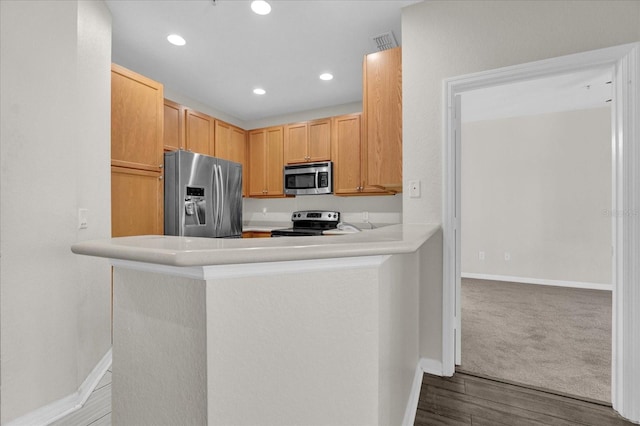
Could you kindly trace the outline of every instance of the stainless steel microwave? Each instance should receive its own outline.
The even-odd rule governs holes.
[[[284,166],[284,193],[287,195],[306,195],[329,194],[333,193],[333,187],[332,162],[307,163],[303,164],[287,165]]]

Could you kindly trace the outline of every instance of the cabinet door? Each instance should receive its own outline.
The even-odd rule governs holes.
[[[239,128],[233,127],[231,129],[231,145],[234,147],[233,152],[234,161],[240,162],[243,166],[243,196],[247,196],[248,192],[249,172],[249,168],[247,158],[247,132]]]
[[[163,107],[164,109],[163,85],[118,65],[112,63],[111,78],[111,151],[112,165],[158,171],[162,163],[163,147]]]
[[[283,168],[284,164],[283,157],[283,142],[284,130],[282,126],[276,127],[268,128],[266,134],[267,149],[266,166],[266,184],[267,194],[270,196],[284,195],[283,180]]]
[[[248,144],[249,152],[249,196],[261,197],[266,195],[266,169],[267,147],[266,130],[264,129],[249,131],[249,140]]]
[[[308,141],[308,126],[306,122],[302,123],[290,124],[285,126],[284,145],[285,162],[288,164],[295,163],[303,163],[308,161],[308,153],[307,149]]]
[[[203,113],[187,108],[185,116],[186,136],[186,149],[193,152],[208,155],[213,155],[214,151],[214,134],[215,130],[214,119]]]
[[[319,161],[327,161],[331,160],[331,119],[314,120],[308,124],[308,161],[316,162]]]
[[[247,144],[245,131],[241,129],[219,120],[215,120],[215,157],[222,158],[239,163],[243,165],[243,196],[247,194],[248,183]]]
[[[136,235],[163,235],[163,184],[162,175],[158,172],[118,167],[112,166],[111,171],[112,226],[112,237]]]
[[[164,103],[164,115],[163,119],[164,123],[164,132],[163,136],[164,142],[164,151],[173,151],[185,148],[185,137],[184,118],[185,108],[181,105],[165,98]]]
[[[217,157],[244,164],[246,160],[246,132],[243,130],[222,121],[216,120],[215,123],[215,156]]]
[[[363,68],[363,111],[365,123],[365,129],[363,153],[365,167],[364,176],[366,185],[397,191],[401,191],[402,187],[402,88],[401,47],[366,55]]]
[[[333,173],[334,179],[334,194],[356,194],[360,191],[362,186],[361,175],[361,118],[360,114],[351,114],[333,118],[332,157],[334,165]]]

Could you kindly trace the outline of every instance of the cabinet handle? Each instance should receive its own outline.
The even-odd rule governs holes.
[[[163,180],[163,176],[159,176],[159,180]]]
[[[160,164],[158,167],[162,169],[164,166],[163,164]]]

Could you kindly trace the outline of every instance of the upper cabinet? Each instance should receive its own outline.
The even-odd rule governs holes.
[[[283,185],[283,140],[284,131],[282,126],[273,127],[253,130],[249,132],[249,196],[258,197],[280,197],[284,196]]]
[[[356,195],[362,191],[363,187],[363,180],[361,174],[362,169],[361,164],[361,114],[350,114],[333,118],[332,129],[333,133],[332,138],[332,158],[334,163],[333,176],[334,193],[337,195]]]
[[[215,123],[215,119],[205,114],[186,107],[185,116],[185,146],[187,150],[197,153],[213,156],[215,151],[214,143]]]
[[[401,48],[397,47],[365,56],[363,64],[363,120],[364,124],[363,145],[363,157],[365,184],[369,186],[395,192],[402,191],[402,81]]]
[[[134,168],[156,171],[160,171],[163,160],[163,124],[164,108],[163,85],[118,65],[113,64],[111,73],[112,79],[111,94],[111,151],[112,165],[116,166]]]
[[[331,158],[331,118],[285,125],[284,148],[285,164],[323,161],[329,161]]]
[[[230,124],[216,119],[215,122],[215,156],[224,159],[236,162],[243,165],[243,195],[247,197],[248,181],[247,142],[246,131]]]
[[[388,195],[394,193],[386,190],[367,185],[363,172],[367,166],[363,155],[362,132],[361,114],[349,114],[332,118],[332,159],[334,163],[334,194],[339,195]],[[384,163],[379,166],[384,168]]]
[[[184,129],[185,107],[177,103],[165,98],[164,103],[164,151],[173,151],[185,148],[185,133]]]

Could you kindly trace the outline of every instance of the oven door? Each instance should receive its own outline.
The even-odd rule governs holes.
[[[315,236],[322,235],[322,229],[298,228],[290,228],[288,229],[279,229],[271,231],[271,237],[297,236]]]

